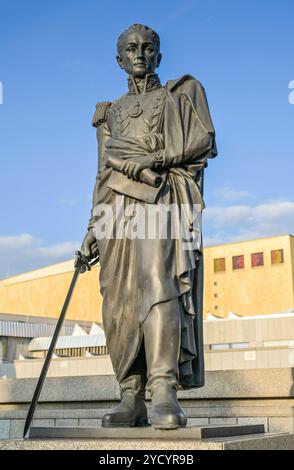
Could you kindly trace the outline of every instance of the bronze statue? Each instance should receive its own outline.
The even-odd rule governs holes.
[[[144,399],[146,390],[150,391],[152,400],[151,425],[158,428],[176,428],[186,425],[187,419],[177,400],[177,390],[204,386],[204,372],[202,326],[203,268],[201,225],[201,216],[195,229],[193,222],[193,208],[198,206],[200,215],[203,208],[203,170],[207,165],[207,160],[216,156],[215,134],[207,103],[204,89],[198,80],[188,74],[162,85],[155,71],[161,62],[160,41],[158,34],[147,26],[134,24],[119,36],[117,62],[128,75],[128,92],[115,101],[97,103],[92,125],[97,128],[98,150],[98,171],[94,191],[91,217],[81,250],[89,260],[100,254],[100,288],[103,299],[102,314],[108,349],[121,392],[121,403],[102,418],[102,426],[148,426],[147,412]],[[128,236],[122,229],[122,223],[116,218],[106,217],[107,207],[117,213],[121,208],[128,213],[123,223],[139,230],[149,209],[170,206],[188,209],[188,224],[193,243],[187,247],[183,236],[172,236],[174,219],[168,216],[165,236]],[[137,213],[143,210],[145,214],[138,223]],[[154,217],[149,217],[149,224],[154,223]]]

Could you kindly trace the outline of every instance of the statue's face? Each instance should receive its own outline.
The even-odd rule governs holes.
[[[120,53],[117,57],[118,65],[130,75],[135,77],[142,78],[147,74],[153,73],[160,64],[161,55],[157,50],[156,45],[150,32],[142,30],[143,31],[133,31],[125,34]]]

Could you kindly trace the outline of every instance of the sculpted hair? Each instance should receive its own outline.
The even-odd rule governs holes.
[[[154,30],[145,25],[139,24],[133,24],[120,35],[117,42],[117,50],[119,54],[121,54],[120,53],[125,35],[126,35],[131,32],[136,31],[147,31],[151,33],[154,42],[158,52],[159,52],[160,48],[160,38],[157,32]]]

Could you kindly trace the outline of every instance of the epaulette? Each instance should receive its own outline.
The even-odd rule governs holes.
[[[98,127],[99,125],[107,120],[107,113],[109,108],[111,104],[111,102],[98,102],[96,105],[96,109],[92,120],[92,124],[94,127]]]

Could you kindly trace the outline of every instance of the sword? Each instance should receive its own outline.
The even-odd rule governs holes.
[[[74,274],[62,309],[51,341],[50,346],[45,359],[43,366],[28,412],[26,420],[24,429],[23,438],[26,439],[34,414],[38,401],[54,351],[62,326],[74,289],[78,278],[79,274],[91,270],[91,267],[99,261],[99,256],[98,256],[90,262],[80,251],[76,251],[75,268]]]

